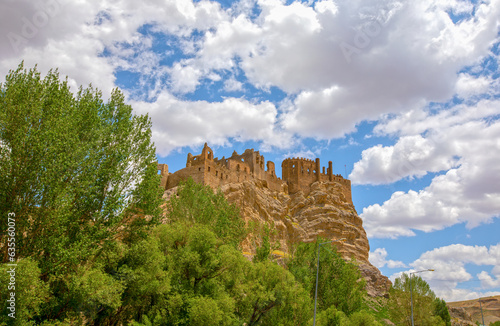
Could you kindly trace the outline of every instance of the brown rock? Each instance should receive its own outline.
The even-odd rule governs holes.
[[[257,181],[246,181],[242,183],[225,185],[221,189],[228,201],[235,204],[239,207],[246,222],[252,221],[273,226],[276,232],[273,238],[274,243],[279,243],[279,251],[289,253],[293,243],[315,241],[317,237],[335,240],[346,239],[346,242],[335,242],[338,252],[347,260],[354,259],[367,283],[368,294],[372,296],[381,296],[386,294],[391,285],[390,281],[375,267],[368,262],[369,244],[362,223],[352,204],[346,201],[338,184],[334,182],[315,182],[311,187],[311,191],[307,197],[300,191],[290,195],[270,190]],[[255,237],[250,236],[242,243],[244,252],[255,253],[256,244]]]

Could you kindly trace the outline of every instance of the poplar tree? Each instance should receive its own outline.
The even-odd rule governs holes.
[[[320,257],[317,306],[319,311],[328,309],[332,306],[349,316],[362,308],[363,300],[366,293],[365,287],[365,283],[357,266],[352,262],[348,263],[337,253],[335,248],[330,244],[326,244],[320,251]],[[288,269],[310,294],[313,299],[315,296],[315,290],[317,270],[317,252],[319,243],[326,241],[319,237],[316,242],[306,243],[302,243],[298,245],[291,260],[288,263]]]
[[[411,306],[413,300],[413,316],[415,325],[430,326],[445,326],[446,322],[440,316],[435,314],[435,304],[436,296],[427,282],[417,275],[411,277],[404,273],[400,277],[396,279],[390,292],[389,307],[389,311],[392,321],[399,325],[406,325],[411,326]],[[411,290],[410,288],[411,281]]]
[[[131,106],[125,104],[124,96],[118,89],[114,89],[108,101],[104,101],[101,92],[91,86],[79,89],[75,94],[71,91],[67,80],[60,80],[57,70],[52,70],[43,78],[37,68],[26,69],[22,62],[16,70],[10,71],[0,89],[0,224],[2,229],[6,228],[8,216],[15,218],[15,260],[31,257],[40,268],[40,279],[49,284],[53,296],[48,306],[55,317],[68,309],[88,309],[75,301],[87,294],[74,291],[110,291],[91,297],[95,306],[119,306],[122,287],[93,262],[117,236],[126,238],[128,233],[117,234],[119,227],[124,225],[126,230],[137,224],[153,223],[158,219],[161,194],[155,161],[155,149],[151,139],[151,122],[148,116],[133,115]],[[8,262],[7,250],[2,250],[2,262]],[[7,235],[3,231],[0,235],[0,243],[5,244]],[[134,218],[139,214],[148,218]]]

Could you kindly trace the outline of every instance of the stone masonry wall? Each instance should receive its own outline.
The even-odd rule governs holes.
[[[158,168],[162,177],[161,186],[165,189],[176,187],[180,182],[191,177],[196,182],[210,186],[215,189],[227,184],[244,182],[250,180],[258,180],[263,181],[265,186],[274,191],[279,191],[286,194],[301,191],[306,195],[311,191],[311,185],[317,181],[332,181],[341,185],[346,201],[352,203],[351,188],[350,180],[344,178],[340,175],[333,175],[332,162],[330,161],[327,170],[323,166],[323,172],[320,171],[320,159],[313,160],[302,158],[287,158],[282,163],[282,179],[276,176],[274,162],[268,161],[266,165],[264,156],[252,149],[248,149],[240,155],[235,150],[229,158],[215,158],[213,150],[205,143],[201,153],[195,156],[189,153],[187,157],[186,167],[173,173],[169,173],[167,164],[159,164]]]

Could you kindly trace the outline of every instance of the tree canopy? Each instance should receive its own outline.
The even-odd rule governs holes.
[[[101,253],[114,242],[120,227],[124,238],[138,224],[153,223],[159,219],[161,194],[155,159],[155,149],[151,139],[151,123],[149,117],[133,115],[131,106],[125,104],[123,94],[115,88],[107,102],[103,101],[101,92],[92,87],[80,88],[76,94],[72,93],[66,81],[61,81],[57,71],[50,71],[43,79],[37,68],[25,69],[21,63],[17,69],[9,73],[0,88],[0,218],[2,228],[7,225],[8,216],[15,218],[15,258],[21,261],[30,256],[31,271],[50,287],[51,295],[45,303],[45,318],[57,317],[69,310],[92,309],[102,305],[116,308],[120,301],[119,283],[106,273],[96,261]],[[92,307],[82,307],[78,298],[94,292]],[[2,231],[0,238],[2,244],[6,243],[8,235]],[[104,291],[111,286],[111,292],[95,295],[94,291]],[[149,218],[134,219],[138,212]],[[3,262],[7,261],[7,251],[3,251]]]
[[[426,282],[418,275],[412,275],[411,277],[407,274],[403,273],[400,277],[396,279],[390,293],[390,312],[392,320],[402,325],[407,325],[411,326],[411,300],[413,300],[413,316],[415,325],[430,326],[449,325],[450,321],[449,314],[444,301],[437,298],[427,282]]]
[[[348,263],[336,252],[335,247],[330,244],[324,244],[321,248],[319,255],[318,306],[319,309],[327,309],[332,306],[348,315],[361,309],[364,296],[366,295],[365,289],[365,282],[362,278],[359,270],[354,262]],[[316,242],[298,244],[293,256],[288,265],[290,271],[303,285],[313,298],[315,293],[317,265],[317,256],[319,243],[325,242],[325,239],[318,238]]]

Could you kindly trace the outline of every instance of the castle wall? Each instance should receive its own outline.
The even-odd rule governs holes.
[[[345,179],[340,175],[334,175],[331,160],[326,171],[324,167],[322,173],[319,158],[313,160],[302,158],[293,158],[285,159],[282,163],[282,180],[276,176],[274,162],[268,161],[266,166],[264,157],[252,149],[247,149],[241,156],[234,151],[230,158],[214,159],[214,153],[206,143],[201,154],[194,156],[190,153],[188,154],[185,168],[169,175],[167,164],[159,164],[158,168],[162,176],[162,187],[169,189],[175,187],[182,181],[191,177],[195,182],[210,186],[215,189],[229,183],[237,183],[255,179],[263,181],[264,185],[274,191],[289,193],[294,193],[300,190],[307,196],[310,191],[310,187],[315,181],[334,182],[339,183],[342,187],[346,200],[352,203],[351,185],[350,180]]]
[[[330,161],[325,174],[325,167],[321,173],[320,161],[318,158],[314,161],[309,159],[301,158],[291,158],[283,161],[282,166],[282,179],[288,183],[289,192],[292,193],[296,192],[300,190],[307,196],[309,193],[311,184],[317,181],[328,182],[337,182],[342,186],[344,195],[347,201],[352,203],[351,186],[350,180],[344,178],[340,175],[333,175],[333,171],[332,162]]]
[[[190,176],[195,182],[204,184],[205,174],[205,170],[206,168],[204,164],[199,164],[195,166],[187,167],[169,175],[165,189],[169,189],[175,187],[182,181],[186,181]]]

